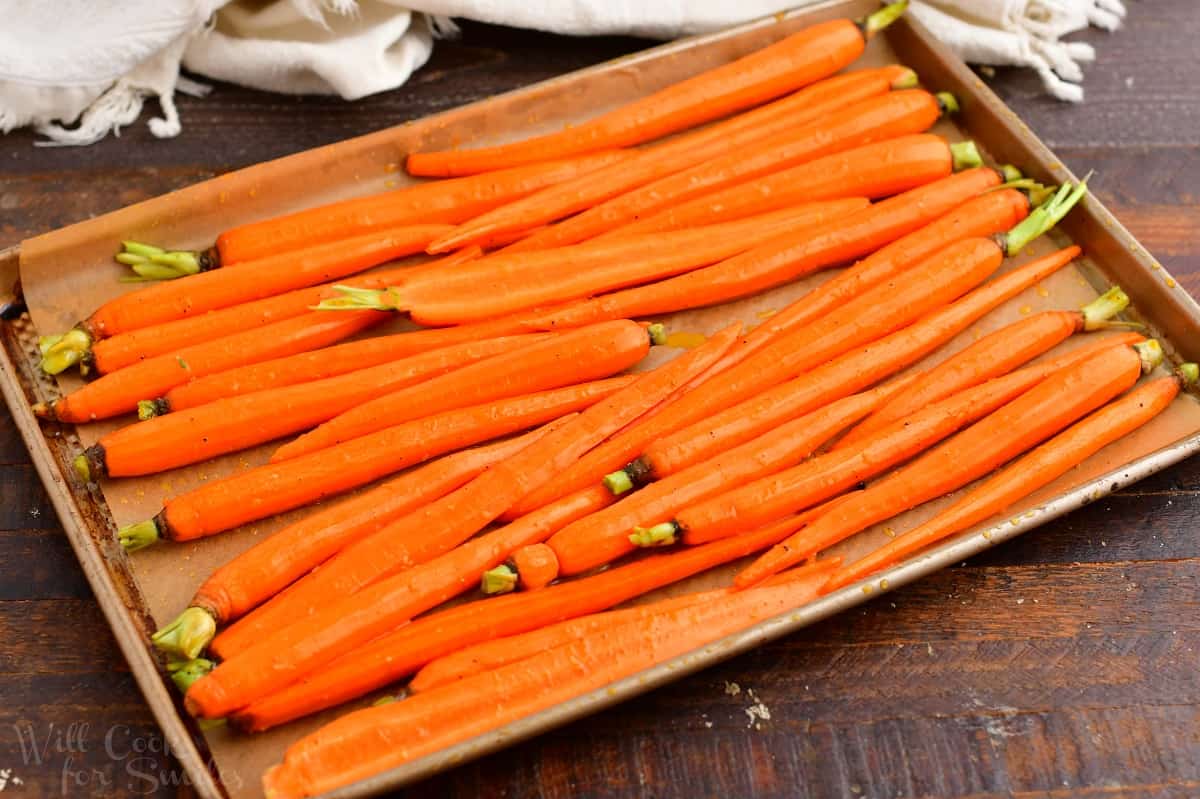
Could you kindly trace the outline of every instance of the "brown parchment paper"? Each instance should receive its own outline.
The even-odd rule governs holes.
[[[43,335],[64,330],[105,301],[132,287],[116,282],[124,270],[111,260],[122,239],[139,239],[181,248],[207,247],[224,228],[300,208],[411,183],[400,167],[406,152],[469,142],[488,143],[527,136],[576,121],[754,49],[814,20],[865,11],[872,2],[831,3],[811,13],[747,27],[735,34],[678,43],[445,114],[246,169],[21,243],[20,271],[33,324]],[[137,588],[156,624],[166,623],[185,607],[194,590],[213,569],[307,511],[297,511],[199,542],[160,546],[129,557]],[[150,517],[160,508],[162,499],[265,461],[273,444],[157,476],[103,483],[103,497],[117,526]],[[1111,446],[1010,512],[1014,517],[1067,490],[1200,431],[1200,405],[1191,397],[1180,397],[1168,411],[1135,434]],[[1004,305],[931,356],[930,363],[939,361],[990,331],[1039,310],[1079,307],[1110,284],[1111,265],[1086,258]],[[344,711],[348,706],[250,738],[219,729],[205,734],[225,789],[233,797],[260,796],[259,775],[291,742]],[[708,335],[736,319],[752,327],[829,277],[828,272],[734,303],[673,314],[661,319],[672,331]],[[852,560],[876,547],[886,537],[881,525],[856,537],[836,550]],[[887,522],[887,527],[902,533],[953,499],[949,497]],[[876,39],[856,69],[897,60],[887,39]],[[728,567],[666,589],[667,594],[725,582],[733,569]],[[132,418],[79,426],[78,436],[85,446]],[[1042,240],[1005,269],[1066,243],[1066,238],[1056,233],[1053,242]],[[639,368],[649,368],[677,355],[681,349],[657,347]],[[956,140],[965,132],[945,121],[935,130]],[[75,377],[62,377],[58,387],[65,393],[80,385]],[[1154,323],[1157,309],[1141,306],[1139,316]],[[925,74],[930,87],[938,90],[937,73]]]

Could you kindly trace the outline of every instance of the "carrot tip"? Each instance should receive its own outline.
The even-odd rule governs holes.
[[[513,592],[517,586],[518,576],[516,571],[507,564],[503,564],[483,573],[481,580],[481,589],[484,594],[490,595]]]
[[[202,658],[168,661],[167,669],[173,682],[182,693],[186,694],[192,684],[205,676],[215,668],[215,662]]]
[[[151,636],[151,640],[157,649],[169,655],[186,660],[195,660],[216,634],[216,621],[212,614],[202,608],[193,606],[186,609],[174,620]]]
[[[79,363],[90,349],[91,345],[91,337],[84,331],[77,327],[60,336],[51,336],[40,340],[39,344],[43,357],[41,364],[42,371],[54,376]]]
[[[633,532],[628,537],[629,541],[636,546],[645,548],[652,547],[663,547],[672,545],[676,543],[679,530],[678,526],[673,522],[666,522],[647,528],[635,527]]]
[[[155,519],[151,519],[122,527],[118,531],[118,540],[125,552],[134,552],[157,543],[160,539],[160,532]]]

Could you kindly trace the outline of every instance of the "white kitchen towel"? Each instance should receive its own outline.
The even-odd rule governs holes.
[[[521,0],[179,0],[0,0],[0,132],[31,124],[46,137],[44,144],[89,144],[135,121],[146,98],[157,98],[163,113],[147,122],[154,136],[172,137],[181,130],[173,99],[175,90],[201,95],[207,87],[180,75],[180,64],[197,75],[276,92],[338,94],[349,100],[402,85],[429,57],[436,34],[453,32],[452,17],[579,35],[624,33],[661,38],[713,30],[816,0]],[[984,64],[1029,66],[1037,71],[1050,94],[1070,102],[1082,99],[1080,64],[1093,59],[1087,44],[1061,42],[1062,36],[1091,25],[1114,30],[1126,12],[1120,0],[915,0],[912,12],[966,60]]]

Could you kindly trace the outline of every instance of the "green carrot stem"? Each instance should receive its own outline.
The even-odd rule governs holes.
[[[150,519],[122,527],[118,531],[118,539],[125,552],[134,552],[152,545],[161,540],[160,531],[156,520]]]
[[[1081,308],[1081,312],[1084,318],[1084,330],[1091,331],[1111,326],[1110,319],[1125,309],[1129,303],[1129,299],[1126,293],[1118,286],[1114,286],[1091,302]]]
[[[666,522],[647,528],[635,527],[633,532],[628,537],[629,541],[637,547],[661,547],[673,545],[676,541],[679,530],[678,525],[673,522]]]
[[[503,564],[483,573],[481,580],[481,591],[488,595],[507,593],[514,591],[517,585],[518,577],[517,571],[507,564]]]
[[[1150,339],[1133,345],[1141,360],[1143,374],[1148,374],[1160,365],[1165,357],[1160,343],[1154,339]]]
[[[189,607],[171,622],[150,637],[157,649],[169,655],[187,660],[195,660],[215,636],[217,627],[215,617],[208,611],[199,607]]]
[[[183,661],[168,661],[167,669],[173,682],[182,693],[186,694],[192,684],[212,671],[216,665],[213,661],[202,658],[196,658]]]
[[[79,363],[90,350],[92,339],[83,329],[77,327],[60,336],[46,337],[41,368],[45,373],[54,375],[58,374]]]
[[[982,166],[982,158],[974,141],[966,140],[952,144],[949,148],[952,156],[953,170],[957,172]]]
[[[892,24],[902,16],[908,7],[908,0],[900,0],[888,4],[858,22],[859,26],[863,33],[864,37],[869,39]]]
[[[949,92],[937,92],[935,97],[943,115],[951,115],[960,112],[960,105],[955,95]]]

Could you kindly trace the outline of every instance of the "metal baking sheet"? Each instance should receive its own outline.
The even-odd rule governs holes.
[[[158,509],[163,497],[266,459],[264,447],[154,477],[105,483],[99,490],[78,484],[69,467],[72,456],[118,423],[39,427],[29,411],[30,403],[74,388],[74,378],[51,380],[37,372],[36,335],[61,330],[125,289],[110,258],[122,238],[138,238],[180,246],[204,246],[224,227],[323,202],[406,184],[402,157],[412,150],[520,138],[570,123],[747,53],[818,20],[861,15],[877,6],[872,0],[842,0],[756,22],[718,34],[684,40],[409,124],[255,166],[33,239],[0,254],[0,286],[11,286],[19,275],[28,312],[0,327],[0,387],[102,608],[165,735],[201,796],[258,797],[261,770],[279,760],[286,745],[346,709],[334,710],[252,738],[217,729],[203,735],[183,711],[148,642],[148,633],[182,609],[196,586],[216,567],[298,514],[288,514],[200,542],[156,548],[127,557],[114,542],[115,525],[147,517]],[[1007,515],[872,579],[868,586],[852,586],[786,615],[604,689],[337,792],[336,796],[366,796],[405,784],[574,719],[831,615],[996,544],[1200,450],[1200,403],[1186,395],[1147,427],[1099,453]],[[1096,200],[1087,199],[1053,236],[1017,263],[1072,240],[1084,245],[1086,258],[998,309],[932,356],[939,360],[993,329],[1040,309],[1076,307],[1113,282],[1122,285],[1134,300],[1133,313],[1152,327],[1175,359],[1200,360],[1200,308]],[[953,122],[941,122],[936,130],[952,138],[973,137],[993,162],[1011,162],[1044,182],[1061,182],[1073,176],[966,67],[937,44],[914,21],[906,19],[871,44],[857,68],[898,60],[917,69],[926,87],[956,92],[964,110]],[[663,319],[674,330],[708,334],[737,318],[752,326],[829,276],[821,274],[743,301],[669,315]],[[872,529],[840,548],[851,559],[877,546],[884,532]],[[673,593],[720,583],[732,572],[727,567],[671,587]],[[938,502],[888,522],[896,530],[907,529],[931,514]],[[678,353],[661,347],[642,367],[652,366]]]

